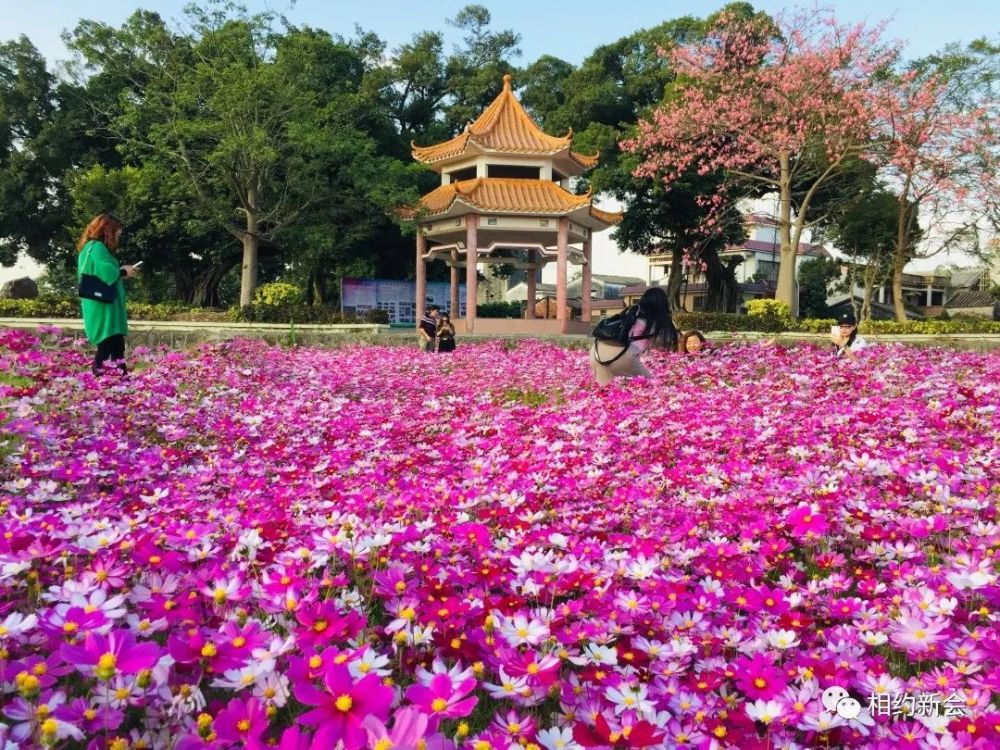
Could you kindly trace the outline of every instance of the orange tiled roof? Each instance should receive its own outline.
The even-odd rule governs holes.
[[[555,154],[570,148],[573,136],[571,128],[565,137],[552,137],[540,129],[513,94],[510,74],[504,76],[503,89],[494,101],[484,110],[476,121],[467,126],[464,132],[445,142],[428,146],[418,146],[411,143],[413,157],[418,161],[429,164],[463,154],[471,140],[486,150],[527,154]],[[597,164],[598,154],[590,156],[570,151],[569,156],[580,165],[590,169]]]
[[[440,186],[423,197],[418,206],[431,215],[447,212],[457,199],[484,212],[528,214],[565,214],[587,206],[592,217],[606,224],[618,224],[622,215],[593,207],[591,194],[573,195],[553,181],[507,178],[477,178]]]

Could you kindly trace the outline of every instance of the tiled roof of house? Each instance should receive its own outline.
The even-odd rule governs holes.
[[[599,280],[605,283],[620,285],[633,285],[642,283],[642,279],[638,277],[625,276],[601,274],[592,274],[592,280],[595,281]]]
[[[545,155],[559,153],[570,148],[573,137],[572,129],[563,137],[550,136],[540,129],[528,114],[513,93],[510,74],[504,76],[503,89],[496,98],[464,132],[447,141],[429,146],[419,146],[411,144],[413,158],[423,163],[430,164],[463,154],[471,141],[486,150],[512,153]],[[585,168],[591,168],[598,163],[598,153],[590,156],[569,151],[569,157]]]
[[[742,250],[751,250],[757,252],[765,252],[777,255],[780,251],[779,245],[772,243],[755,240],[748,240],[740,245],[731,246],[724,252],[734,252]],[[800,243],[798,250],[798,255],[807,255],[815,257],[830,257],[829,253],[823,246],[804,243]]]
[[[623,303],[621,299],[604,300],[602,299],[595,299],[591,301],[591,309],[623,309]]]
[[[485,212],[520,214],[562,215],[588,206],[590,215],[604,224],[616,224],[621,221],[622,213],[604,211],[592,206],[592,194],[574,195],[553,181],[509,178],[487,178],[460,181],[440,186],[420,199],[419,204],[431,215],[447,212],[456,200]]]
[[[988,291],[964,290],[958,292],[948,300],[945,306],[950,310],[968,308],[981,308],[992,307],[997,301]]]

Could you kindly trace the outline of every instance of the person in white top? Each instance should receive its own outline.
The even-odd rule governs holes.
[[[836,358],[845,357],[851,359],[856,359],[856,352],[868,346],[867,341],[858,334],[857,323],[853,313],[845,312],[839,318],[835,331],[831,331],[831,339],[836,348],[835,353]]]
[[[666,291],[659,287],[654,287],[646,290],[638,303],[638,316],[629,332],[627,348],[609,341],[595,340],[590,353],[591,369],[599,386],[607,385],[615,377],[652,377],[639,356],[652,345],[672,351],[676,351],[678,334],[671,317]]]

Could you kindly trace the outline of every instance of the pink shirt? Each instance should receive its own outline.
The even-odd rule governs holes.
[[[652,341],[652,338],[636,338],[645,333],[647,328],[645,319],[638,318],[630,331],[630,337],[632,345],[641,353],[646,351]]]

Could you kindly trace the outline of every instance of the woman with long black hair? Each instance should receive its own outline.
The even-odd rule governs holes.
[[[639,300],[636,320],[629,331],[627,345],[596,339],[590,353],[591,368],[599,385],[604,386],[616,377],[652,376],[641,360],[641,355],[652,346],[676,352],[678,333],[673,323],[665,290],[659,287],[652,287],[645,292]]]

